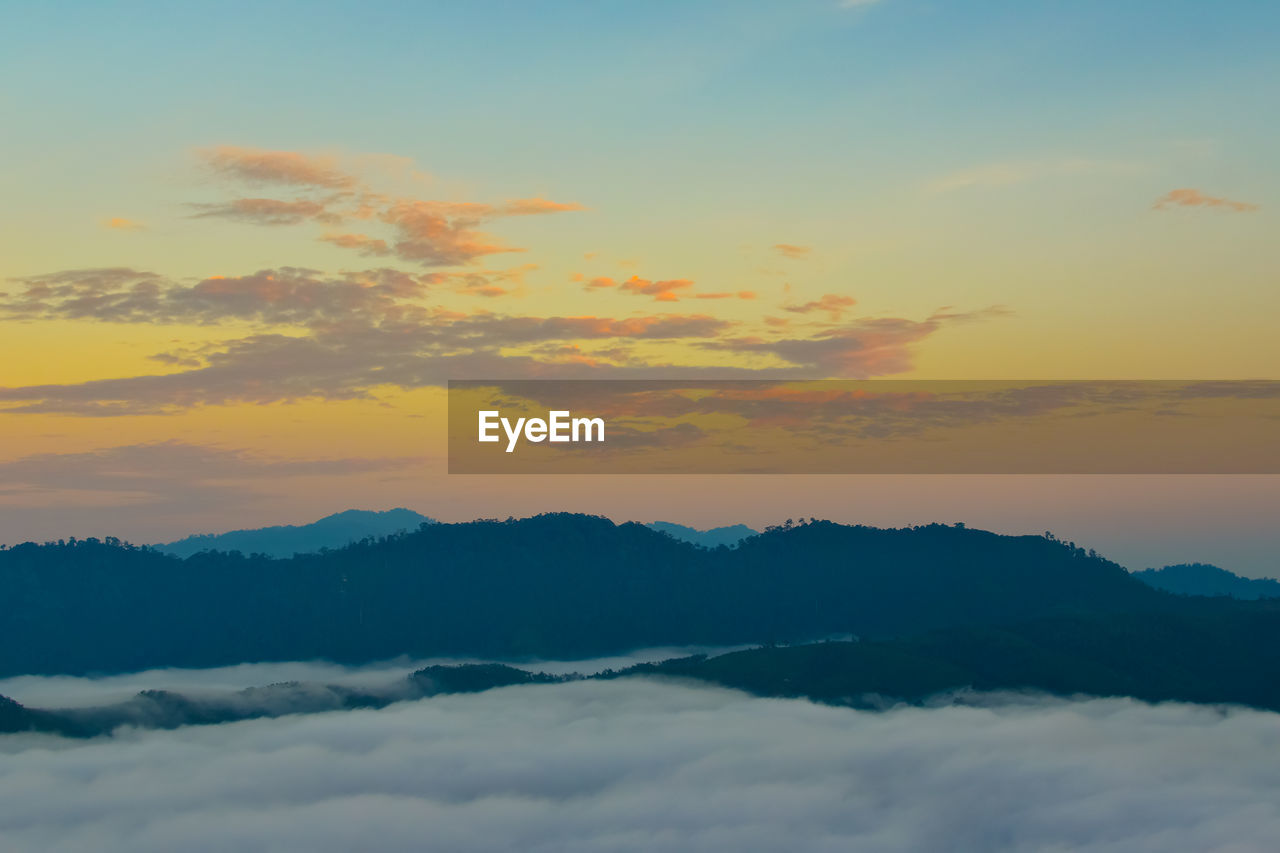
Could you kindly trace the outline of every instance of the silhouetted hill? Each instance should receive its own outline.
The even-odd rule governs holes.
[[[426,695],[438,693],[462,693],[477,692],[498,687],[525,684],[542,684],[563,681],[564,677],[531,672],[504,664],[484,664],[442,665],[432,666],[413,672],[408,679]]]
[[[662,521],[654,521],[645,526],[667,534],[679,540],[708,548],[715,548],[720,546],[735,547],[742,539],[759,534],[756,530],[741,524],[712,528],[704,531],[684,525]]]
[[[1280,582],[1272,579],[1249,579],[1212,565],[1195,563],[1166,566],[1160,569],[1148,569],[1132,573],[1134,577],[1154,588],[1184,596],[1226,596],[1243,600],[1255,600],[1263,598],[1280,598]]]
[[[358,542],[343,549],[282,560],[215,552],[200,553],[184,560],[110,541],[27,544],[0,551],[0,675],[136,671],[159,666],[210,666],[252,661],[312,659],[363,662],[401,656],[457,655],[497,659],[598,656],[646,646],[783,642],[846,633],[867,637],[903,635],[952,626],[1001,624],[1054,615],[1187,607],[1189,602],[1148,588],[1117,565],[1070,545],[1043,537],[1012,537],[939,524],[899,530],[844,526],[827,522],[772,529],[731,549],[703,550],[637,524],[572,514],[549,514],[527,519],[427,525],[415,532]]]
[[[963,626],[898,639],[758,648],[709,658],[701,655],[586,676],[545,674],[494,663],[428,667],[379,688],[358,689],[307,683],[286,683],[219,693],[186,694],[148,689],[125,701],[103,706],[68,709],[29,709],[0,696],[0,733],[33,730],[83,737],[107,734],[124,725],[148,728],[169,728],[293,714],[380,707],[442,693],[478,692],[500,687],[641,676],[689,678],[769,696],[797,697],[867,708],[883,708],[899,702],[921,703],[947,693],[943,701],[971,701],[968,691],[1029,691],[1065,696],[1128,696],[1148,701],[1226,702],[1280,711],[1280,601],[1240,602],[1208,600],[1188,611],[1152,611],[1102,616],[1057,616],[1006,626]]]
[[[613,675],[655,674],[696,678],[769,696],[795,696],[874,707],[890,700],[920,701],[941,692],[967,688],[982,690],[1035,690],[1061,695],[1129,696],[1149,701],[1173,700],[1212,703],[1239,703],[1280,711],[1280,603],[1261,602],[1205,608],[1197,612],[1150,612],[1118,615],[1057,617],[1002,627],[970,626],[942,630],[915,637],[885,641],[839,642],[748,650],[712,658],[698,657],[636,666]]]
[[[178,541],[154,546],[158,551],[184,558],[205,550],[236,551],[246,554],[262,553],[268,556],[286,558],[298,553],[315,552],[325,548],[340,548],[366,537],[381,537],[404,531],[414,530],[423,523],[434,523],[434,520],[408,509],[397,508],[384,511],[349,510],[328,516],[310,524],[275,526],[249,530],[237,530],[219,534],[192,535]]]

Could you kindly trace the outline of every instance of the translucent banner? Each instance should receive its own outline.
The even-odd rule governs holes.
[[[1280,381],[844,381],[465,380],[449,382],[449,472],[454,474],[911,473],[1107,474],[1280,473]]]

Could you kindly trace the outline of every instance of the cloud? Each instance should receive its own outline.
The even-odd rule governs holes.
[[[778,253],[784,257],[797,260],[807,258],[811,252],[811,247],[791,244],[780,243],[772,246]]]
[[[322,235],[321,241],[330,243],[340,248],[356,250],[359,254],[369,256],[386,256],[391,251],[386,241],[382,239],[373,238],[363,234],[352,233],[338,234],[331,234]]]
[[[163,325],[237,326],[236,337],[150,353],[168,372],[59,384],[0,387],[0,413],[47,412],[93,416],[169,413],[196,406],[320,399],[372,399],[379,388],[416,388],[468,376],[524,377],[811,378],[881,375],[907,369],[912,345],[958,317],[937,315],[920,322],[899,318],[867,319],[856,325],[813,332],[813,322],[786,337],[778,317],[757,322],[761,335],[744,334],[747,323],[702,313],[629,316],[531,316],[471,309],[471,313],[426,302],[429,296],[449,293],[488,300],[529,294],[525,279],[534,263],[499,269],[478,268],[477,261],[489,255],[523,252],[524,248],[504,245],[481,229],[494,220],[581,210],[581,205],[536,197],[488,203],[409,198],[380,194],[328,156],[224,146],[202,153],[214,173],[240,182],[293,191],[294,198],[239,198],[195,203],[195,218],[227,217],[268,227],[320,222],[333,227],[315,235],[324,243],[362,255],[405,261],[428,267],[460,267],[412,272],[390,266],[335,273],[285,266],[191,282],[124,267],[62,271],[14,280],[16,292],[0,294],[0,321],[80,320]],[[658,301],[755,299],[752,289],[699,292],[692,280],[576,276],[587,290],[613,290]],[[824,309],[836,323],[851,298],[829,295],[813,303],[787,308],[796,314]],[[798,257],[807,247],[777,243],[778,249]],[[402,175],[406,162],[383,163]]]
[[[450,657],[412,658],[402,657],[360,665],[346,665],[317,660],[250,663],[200,669],[166,668],[103,676],[27,675],[0,678],[0,694],[31,708],[87,708],[127,700],[142,690],[164,690],[196,695],[214,692],[231,692],[287,682],[304,682],[360,688],[387,688],[390,684],[426,667],[494,662],[486,659]],[[699,654],[713,656],[753,648],[747,645],[728,646],[669,646],[644,648],[601,658],[562,660],[534,659],[503,663],[529,671],[558,675],[599,673],[607,669],[619,670],[641,663],[650,663]]]
[[[200,152],[206,163],[221,177],[254,185],[275,185],[295,193],[295,198],[235,198],[227,201],[194,203],[195,218],[222,218],[262,226],[283,226],[314,222],[337,226],[362,223],[361,232],[370,224],[386,225],[387,235],[332,231],[318,239],[365,255],[388,256],[427,266],[460,266],[487,255],[525,251],[521,248],[505,246],[479,229],[482,224],[503,218],[553,214],[584,209],[580,204],[561,202],[539,197],[516,199],[497,204],[395,197],[376,192],[353,173],[340,169],[335,158],[290,151],[276,151],[230,146],[222,146]],[[355,158],[357,163],[372,164],[402,176],[423,177],[405,159],[383,156]]]
[[[177,284],[150,273],[123,268],[76,270],[18,279],[25,288],[18,296],[0,297],[0,318],[21,319],[70,319],[128,323],[209,325],[228,320],[251,321],[272,325],[310,325],[362,319],[367,321],[398,320],[423,312],[408,302],[424,296],[428,288],[423,278],[389,269],[377,269],[330,278],[312,270],[287,267],[240,276],[214,276],[192,285]]]
[[[528,267],[473,273],[442,272],[414,275],[390,268],[327,277],[308,269],[284,268],[235,277],[213,277],[188,286],[127,268],[69,271],[19,280],[25,290],[0,300],[0,319],[92,319],[107,322],[214,325],[228,321],[260,325],[261,333],[152,354],[152,358],[180,371],[73,383],[0,387],[0,412],[49,412],[96,416],[170,413],[195,406],[319,399],[372,399],[378,387],[416,388],[464,377],[541,378],[865,378],[909,370],[913,346],[946,325],[1007,314],[999,307],[966,314],[942,310],[920,322],[901,318],[869,318],[802,337],[727,335],[741,324],[706,314],[662,314],[643,316],[537,316],[450,311],[421,304],[430,288],[440,286],[478,295],[501,295],[520,285]],[[668,342],[666,357],[631,353],[616,358],[603,353],[625,351],[618,345],[641,341]],[[766,356],[772,364],[705,363],[712,352]],[[570,345],[585,341],[603,342],[600,354],[571,353],[544,344]],[[748,290],[724,297],[751,298]]]
[[[660,315],[624,318],[507,316],[486,313],[463,315],[427,313],[400,321],[365,322],[360,320],[317,326],[310,335],[300,336],[267,333],[231,340],[215,348],[172,354],[175,359],[194,358],[199,366],[172,373],[94,380],[81,383],[0,388],[0,407],[9,412],[56,412],[94,416],[168,413],[193,406],[272,402],[305,399],[370,399],[374,388],[385,386],[411,388],[442,384],[446,379],[476,376],[554,377],[566,366],[561,361],[504,353],[506,348],[556,341],[570,342],[578,340],[649,341],[702,340],[720,335],[732,324],[708,315]],[[668,364],[653,364],[655,372],[672,369]]]
[[[1114,382],[1043,383],[1022,386],[956,387],[955,383],[920,381],[905,386],[894,384],[885,389],[837,380],[796,384],[784,381],[673,383],[645,385],[636,390],[624,384],[582,387],[580,400],[564,400],[564,388],[547,388],[539,399],[538,388],[511,382],[503,387],[508,394],[537,398],[548,407],[562,403],[614,420],[623,417],[680,418],[692,415],[729,415],[747,420],[753,427],[786,426],[792,439],[810,436],[821,442],[840,444],[851,437],[877,439],[916,436],[927,431],[1007,422],[1047,415],[1069,418],[1135,411],[1146,405],[1171,405],[1216,394],[1235,397],[1262,396],[1266,391],[1247,388],[1237,395],[1222,387],[1205,391],[1192,386],[1170,387],[1168,383]],[[1271,397],[1280,392],[1272,387]]]
[[[158,500],[170,501],[177,494],[234,480],[272,480],[289,476],[325,476],[393,469],[409,460],[343,459],[283,460],[248,452],[179,441],[170,441],[108,447],[80,453],[48,453],[0,463],[0,482],[48,491],[121,492],[148,494]]]
[[[1135,851],[1269,849],[1280,827],[1274,803],[1280,779],[1270,758],[1276,714],[1119,700],[1065,701],[971,696],[971,704],[863,712],[793,700],[757,699],[729,690],[631,679],[511,688],[402,703],[380,711],[350,711],[166,731],[122,732],[115,738],[72,744],[26,734],[0,737],[0,828],[11,851],[158,851],[216,849],[296,851],[405,850],[482,851],[516,849],[539,853],[662,849],[675,851],[1028,850]]]
[[[106,219],[103,223],[103,227],[112,230],[123,230],[128,231],[145,230],[145,225],[137,221],[121,217],[113,217]]]
[[[139,312],[148,310],[167,283],[163,278],[153,273],[124,267],[69,270],[13,280],[24,287],[20,294],[0,293],[0,319],[77,319],[126,320]]]
[[[393,250],[396,257],[430,266],[452,266],[466,264],[485,255],[524,251],[518,248],[504,247],[476,229],[480,223],[496,215],[496,211],[487,205],[446,203],[429,201],[399,201],[379,213],[380,220],[391,225],[396,235]]]
[[[354,177],[339,170],[334,158],[308,155],[293,151],[276,151],[225,145],[198,152],[208,165],[217,172],[225,176],[255,184],[279,184],[300,187],[315,187],[331,189],[343,189],[355,186],[357,182]]]
[[[429,462],[419,456],[392,455],[384,448],[356,448],[357,456],[310,456],[299,450],[295,458],[236,447],[175,440],[102,447],[78,452],[33,454],[0,462],[0,514],[6,522],[0,541],[10,543],[70,536],[126,536],[136,543],[168,541],[194,531],[260,526],[266,519],[276,523],[299,522],[296,506],[289,511],[281,501],[281,494],[331,495],[337,482],[346,496],[365,486],[383,492],[421,476]],[[100,404],[122,413],[145,409],[147,401],[133,401],[127,404]],[[109,432],[99,438],[110,443]]]
[[[588,292],[609,289],[636,295],[653,296],[655,301],[676,302],[683,298],[691,298],[709,300],[729,299],[733,298],[746,300],[755,299],[757,294],[749,290],[702,293],[694,292],[694,282],[686,279],[661,280],[655,281],[633,276],[621,283],[610,277],[602,276],[586,280],[585,275],[578,273],[573,276],[572,281],[583,282],[583,289]]]
[[[742,338],[703,343],[704,347],[742,353],[770,354],[813,371],[810,377],[867,378],[905,372],[911,368],[912,346],[947,325],[1009,315],[1007,310],[999,305],[981,311],[962,313],[942,309],[921,322],[900,318],[869,318],[821,332],[814,337],[776,339]]]
[[[433,272],[422,276],[423,280],[433,284],[448,287],[455,292],[491,298],[509,295],[522,295],[526,290],[526,276],[539,268],[537,264],[525,264],[502,270],[488,270],[457,272]]]
[[[1186,188],[1172,190],[1154,202],[1152,208],[1158,210],[1165,210],[1177,207],[1199,207],[1237,212],[1253,212],[1260,209],[1260,205],[1252,203],[1232,200],[1221,197],[1208,196],[1195,189]]]
[[[722,292],[700,293],[694,294],[692,298],[709,300],[730,299],[754,300],[757,296],[756,292],[747,290],[732,292]]]
[[[223,203],[208,204],[202,203],[192,204],[200,212],[193,214],[193,218],[226,218],[251,224],[271,226],[292,225],[311,220],[337,224],[342,218],[329,212],[324,203],[307,200],[288,201],[265,198],[242,198]]]
[[[517,216],[540,215],[563,212],[580,211],[584,209],[582,205],[575,203],[561,203],[539,198],[532,198],[510,201],[500,207],[497,213],[503,216]]]
[[[663,280],[656,281],[642,279],[637,276],[633,276],[617,286],[619,290],[639,295],[652,295],[656,301],[678,301],[681,295],[686,291],[692,290],[694,283],[685,279]]]
[[[313,221],[335,226],[351,222],[382,223],[391,229],[388,237],[355,233],[328,233],[320,240],[367,255],[389,255],[426,266],[462,266],[489,254],[525,251],[518,247],[506,247],[478,229],[481,224],[506,217],[521,217],[581,210],[583,206],[538,197],[512,200],[498,205],[405,198],[393,198],[377,193],[350,173],[340,170],[333,158],[311,156],[293,151],[272,151],[224,146],[203,152],[206,162],[221,175],[254,184],[275,184],[296,189],[301,195],[295,199],[239,198],[224,202],[194,204],[197,218],[219,217],[264,226],[293,225]],[[395,170],[404,172],[405,164],[397,161]],[[316,190],[325,192],[320,198],[315,197]]]
[[[839,320],[845,312],[857,304],[857,300],[849,296],[837,294],[825,294],[818,300],[796,305],[784,306],[783,310],[794,313],[805,314],[817,311],[827,313],[833,321]]]

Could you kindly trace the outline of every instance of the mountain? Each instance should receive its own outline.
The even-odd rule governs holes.
[[[741,524],[718,527],[706,530],[699,530],[695,528],[675,523],[663,521],[656,521],[645,525],[651,529],[668,534],[678,540],[709,548],[715,548],[721,546],[733,547],[746,538],[758,535],[758,531]]]
[[[289,525],[190,536],[174,542],[154,546],[157,551],[185,558],[205,550],[236,551],[246,554],[263,554],[273,557],[287,558],[299,553],[317,552],[324,548],[339,548],[367,537],[379,537],[415,529],[423,523],[436,523],[431,519],[403,507],[384,511],[349,510],[328,516],[310,524],[297,526]]]
[[[1134,577],[1154,588],[1185,596],[1224,596],[1244,600],[1255,600],[1265,598],[1280,598],[1280,582],[1272,579],[1249,579],[1212,565],[1196,563],[1166,566],[1160,569],[1148,569],[1132,573]]]
[[[963,626],[906,638],[877,641],[816,643],[809,645],[753,649],[712,658],[697,657],[632,667],[614,675],[647,674],[694,678],[767,696],[807,697],[816,700],[876,708],[895,701],[920,702],[945,691],[973,689],[1047,692],[1056,695],[1128,696],[1144,700],[1243,704],[1280,711],[1280,683],[1272,676],[1280,670],[1280,602],[1208,604],[1197,611],[1054,617],[1004,626]]]
[[[962,626],[904,638],[755,648],[709,658],[703,655],[644,664],[593,675],[550,675],[496,663],[431,666],[374,689],[292,682],[236,691],[184,693],[149,689],[116,704],[64,709],[29,709],[0,696],[0,732],[43,731],[77,737],[106,736],[120,727],[166,728],[296,714],[378,707],[444,693],[467,693],[517,685],[554,684],[580,680],[657,676],[694,679],[766,696],[796,697],[875,710],[906,702],[988,702],[973,691],[1035,692],[1063,696],[1128,696],[1142,700],[1240,704],[1280,711],[1280,682],[1267,676],[1280,670],[1280,602],[1215,601],[1189,611],[1053,617],[1003,626]]]
[[[353,663],[410,656],[471,656],[492,659],[593,657],[641,647],[791,642],[839,634],[884,638],[964,625],[994,625],[1054,615],[1192,607],[1197,600],[1168,596],[1135,580],[1122,567],[1068,544],[1039,536],[1004,536],[954,525],[885,529],[820,522],[771,529],[730,549],[704,550],[638,524],[572,514],[550,514],[518,520],[425,525],[413,532],[359,541],[342,549],[279,560],[239,553],[200,552],[184,560],[111,540],[19,545],[0,552],[0,674],[124,672],[167,666],[203,667],[254,661],[322,659]]]

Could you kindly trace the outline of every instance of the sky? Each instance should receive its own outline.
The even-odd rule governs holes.
[[[1266,2],[791,2],[6,4],[0,47],[0,267],[0,543],[88,534],[158,542],[192,533],[310,520],[338,509],[407,506],[446,521],[564,509],[700,524],[768,524],[799,514],[883,525],[957,520],[1011,532],[1056,531],[1135,567],[1203,559],[1249,575],[1279,575],[1278,478],[464,477],[445,474],[444,381],[454,378],[669,376],[697,370],[747,376],[788,368],[818,379],[1275,379],[1280,364],[1276,162],[1279,7]]]

